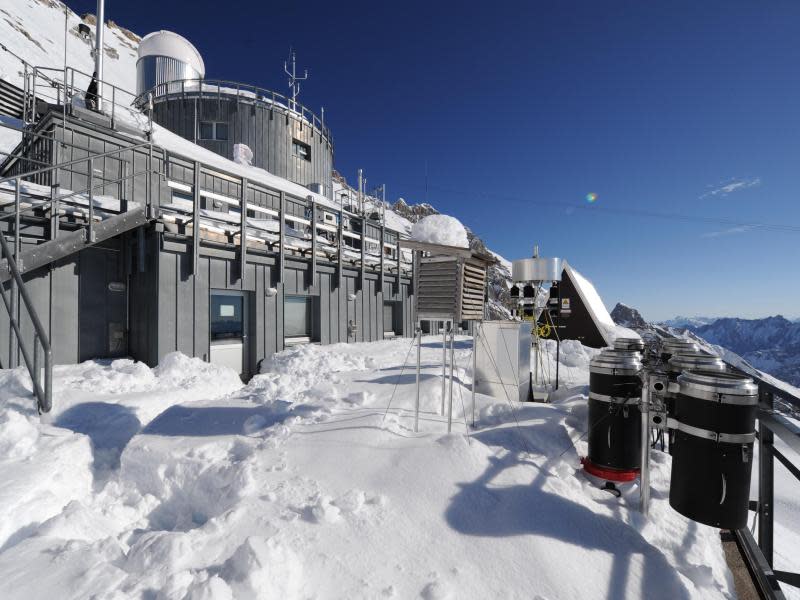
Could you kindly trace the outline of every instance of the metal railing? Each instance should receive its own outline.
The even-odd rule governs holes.
[[[775,409],[776,400],[800,411],[800,397],[774,385],[748,370],[742,372],[756,381],[759,387],[759,400],[757,440],[758,448],[758,500],[751,503],[751,509],[756,513],[757,531],[757,541],[748,529],[734,531],[734,535],[751,572],[755,583],[762,598],[780,599],[784,597],[780,589],[780,582],[800,589],[800,573],[774,569],[775,460],[781,463],[800,484],[800,466],[774,445],[776,436],[800,457],[800,428],[787,418],[783,412]]]
[[[40,319],[22,277],[25,270],[21,241],[22,217],[38,211],[50,212],[50,242],[58,244],[59,221],[61,209],[65,204],[85,216],[85,224],[78,228],[85,229],[84,240],[88,245],[94,242],[96,191],[112,186],[120,186],[141,176],[146,178],[143,210],[152,215],[152,167],[153,155],[151,142],[143,142],[53,165],[48,165],[0,179],[0,192],[13,189],[13,210],[7,212],[7,205],[3,206],[0,222],[13,220],[14,241],[12,246],[0,228],[0,255],[9,279],[9,290],[0,282],[0,296],[9,318],[10,325],[8,354],[10,367],[16,366],[16,349],[20,353],[31,380],[39,412],[48,412],[52,406],[52,351],[48,334]],[[94,173],[95,161],[110,159],[126,163],[123,153],[131,152],[131,164],[136,151],[146,152],[147,167],[143,170],[96,183]],[[25,181],[43,174],[56,174],[70,172],[87,176],[87,187],[60,194],[57,185],[51,186],[50,198],[43,197],[41,186]],[[20,310],[24,306],[34,330],[32,348],[25,343],[26,338],[21,329]],[[120,194],[117,209],[105,205],[100,210],[107,214],[123,214],[129,209],[126,199]],[[75,167],[86,163],[85,173]],[[31,186],[32,191],[23,191],[23,185]],[[40,369],[40,354],[45,368]],[[32,132],[19,132],[30,136]],[[27,205],[23,209],[23,199]],[[49,136],[43,138],[53,141]]]
[[[48,412],[52,405],[52,353],[48,336],[36,311],[23,281],[15,259],[19,256],[19,220],[20,190],[18,182],[15,192],[16,223],[14,252],[12,253],[4,234],[0,230],[0,248],[5,259],[12,278],[9,298],[4,286],[0,283],[0,297],[9,316],[9,361],[14,353],[14,339],[21,353],[32,382],[33,390],[37,400],[37,404],[39,412]],[[20,298],[27,311],[35,332],[33,341],[32,358],[24,341],[18,317],[18,304]],[[40,348],[44,361],[44,374],[39,371],[39,360]]]
[[[141,108],[147,105],[149,94],[155,102],[173,97],[213,99],[219,100],[232,98],[239,102],[255,102],[268,108],[277,109],[298,120],[309,125],[333,146],[333,139],[329,128],[325,124],[324,111],[319,118],[314,112],[292,98],[274,91],[243,83],[225,80],[187,79],[160,83],[135,98],[134,105]]]
[[[28,125],[36,124],[38,118],[36,108],[37,98],[61,106],[65,122],[67,112],[73,105],[76,98],[83,98],[86,102],[86,93],[94,76],[70,66],[60,68],[36,66],[32,68],[25,62],[24,71],[25,96],[31,100],[25,104],[23,120]],[[98,80],[100,90],[97,94],[98,105],[96,112],[107,115],[112,129],[117,126],[121,114],[130,116],[132,121],[141,112],[134,106],[138,96],[131,92],[106,80]],[[152,122],[148,113],[148,126],[146,133],[152,132]]]

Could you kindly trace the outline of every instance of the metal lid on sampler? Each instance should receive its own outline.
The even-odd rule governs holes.
[[[614,342],[614,350],[633,351],[642,352],[644,349],[644,341],[639,337],[617,337]]]
[[[642,368],[641,356],[639,352],[628,350],[622,350],[609,348],[605,348],[590,361],[590,371],[597,372],[605,372],[614,371],[621,374],[624,372],[634,373],[638,373]]]
[[[692,370],[710,372],[725,372],[727,367],[723,360],[716,356],[700,352],[679,352],[672,355],[668,362],[670,372],[679,372]]]
[[[735,403],[748,404],[756,404],[758,399],[758,387],[751,378],[743,375],[697,369],[699,370],[688,370],[679,375],[677,380],[680,386],[680,393],[689,396],[707,400],[724,402],[723,397],[740,397],[741,401]]]
[[[671,355],[681,353],[698,353],[700,349],[697,343],[692,341],[681,338],[671,338],[663,340],[661,347],[661,353]]]

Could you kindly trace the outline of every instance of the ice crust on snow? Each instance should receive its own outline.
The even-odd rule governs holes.
[[[465,248],[470,247],[466,230],[461,222],[454,217],[447,215],[435,214],[424,217],[412,226],[410,238],[415,241]]]

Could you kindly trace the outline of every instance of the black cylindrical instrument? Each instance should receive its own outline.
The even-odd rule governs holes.
[[[674,400],[674,417],[669,421],[675,431],[671,450],[673,455],[670,491],[670,503],[673,508],[690,519],[719,528],[738,529],[746,526],[747,521],[758,390],[752,380],[744,376],[716,371],[685,371],[677,379],[680,389]]]

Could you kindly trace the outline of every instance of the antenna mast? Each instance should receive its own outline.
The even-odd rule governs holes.
[[[308,71],[304,68],[304,73],[302,77],[297,76],[296,67],[296,54],[293,48],[290,48],[290,56],[288,61],[285,61],[284,66],[285,73],[289,76],[289,87],[291,91],[291,109],[296,111],[296,99],[300,92],[301,84],[299,83],[308,79]],[[289,62],[291,62],[291,72],[289,69]]]

